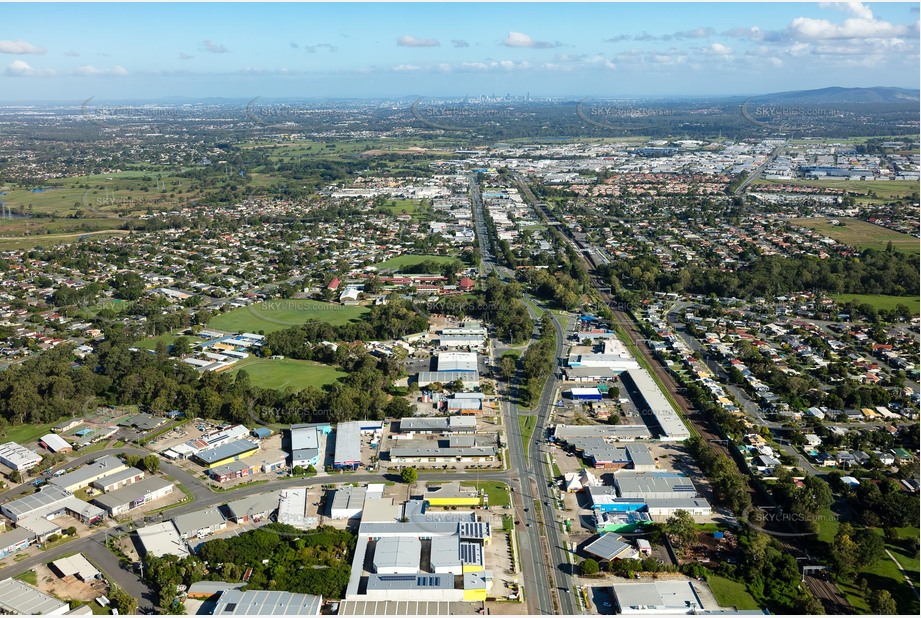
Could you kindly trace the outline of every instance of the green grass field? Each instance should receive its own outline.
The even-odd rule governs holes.
[[[154,350],[156,349],[159,342],[163,341],[169,346],[180,335],[173,333],[165,333],[156,337],[152,337],[142,340],[135,344],[137,347],[145,349]]]
[[[888,590],[896,602],[900,614],[917,615],[919,611],[918,595],[909,587],[897,565],[888,555],[884,555],[877,563],[860,571],[852,583],[838,583],[842,591],[850,603],[860,612],[874,614],[860,591],[858,583],[861,578],[866,579],[869,590],[884,589]],[[910,527],[896,529],[899,538],[894,542],[886,542],[885,546],[897,559],[913,582],[917,582],[919,575],[919,560],[909,548],[909,540],[918,538],[920,529]],[[876,527],[873,531],[882,536],[882,530]]]
[[[15,212],[21,207],[25,212],[52,213],[63,216],[72,215],[80,211],[84,213],[100,213],[113,216],[120,211],[143,213],[148,207],[155,210],[172,209],[182,200],[190,198],[193,194],[191,180],[170,175],[166,172],[136,170],[49,180],[43,185],[44,191],[35,192],[30,189],[15,189],[8,187],[0,189],[8,194],[2,197]]]
[[[527,458],[530,443],[536,424],[537,417],[533,415],[524,415],[518,414],[518,420],[523,446],[524,453]]]
[[[32,236],[20,237],[0,236],[0,250],[30,249],[38,247],[50,247],[63,244],[74,243],[86,239],[102,239],[120,235],[125,235],[130,232],[118,230],[86,232],[67,234],[40,234]]]
[[[887,243],[891,241],[894,249],[908,253],[921,253],[921,240],[912,236],[893,231],[858,219],[844,218],[837,219],[845,225],[839,226],[830,224],[827,218],[802,218],[800,219],[789,219],[791,223],[812,229],[837,241],[859,249],[871,248],[878,250],[885,250]]]
[[[325,385],[333,383],[346,374],[330,366],[310,361],[287,359],[274,359],[248,358],[237,364],[230,370],[232,376],[244,368],[249,375],[251,383],[261,388],[282,390],[289,387],[300,390],[310,385],[320,389]]]
[[[378,269],[392,269],[398,272],[403,268],[428,261],[441,264],[453,261],[460,261],[458,257],[431,255],[409,255],[408,254],[392,258],[380,263],[376,264]]]
[[[419,211],[422,201],[423,200],[405,199],[394,198],[387,201],[384,207],[393,214],[407,214],[412,215]]]
[[[758,180],[754,185],[774,185],[779,184],[823,188],[834,188],[857,194],[868,195],[872,192],[879,198],[889,199],[907,197],[918,193],[918,183],[911,181],[881,181],[821,180],[810,180],[800,179],[798,180]]]
[[[479,482],[463,482],[461,486],[470,487],[475,487],[480,490],[485,491],[488,497],[488,502],[490,507],[501,507],[512,504],[508,488],[505,483],[493,481],[481,481]]]
[[[34,570],[30,570],[14,577],[18,580],[33,586],[37,586],[37,574]]]
[[[5,442],[11,441],[23,444],[36,440],[43,435],[49,433],[54,423],[50,423],[38,425],[15,425],[7,427],[3,432],[0,432],[0,441]]]
[[[734,607],[738,610],[758,610],[760,608],[743,583],[733,581],[717,575],[708,575],[707,581],[717,601],[721,607]]]
[[[348,306],[305,299],[279,299],[243,307],[218,315],[208,323],[208,328],[232,332],[271,332],[281,330],[302,324],[311,319],[328,323],[332,325],[341,325],[358,318],[369,310],[360,306]]]
[[[844,303],[854,300],[860,304],[865,303],[869,304],[878,310],[890,310],[895,309],[897,305],[902,304],[910,308],[913,314],[918,314],[921,310],[921,299],[915,296],[895,296],[873,295],[849,294],[831,295],[838,302]]]

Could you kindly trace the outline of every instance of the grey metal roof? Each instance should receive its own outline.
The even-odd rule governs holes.
[[[275,491],[251,496],[227,503],[226,507],[233,518],[235,518],[247,515],[253,516],[258,515],[268,514],[276,510],[279,505],[279,497],[280,491]]]
[[[319,445],[318,427],[312,426],[305,427],[296,425],[292,425],[290,430],[291,446],[292,450],[311,449],[318,449]]]
[[[184,535],[206,529],[221,525],[225,521],[223,516],[216,507],[201,510],[176,516],[172,521],[180,535]]]
[[[218,599],[212,614],[221,616],[238,615],[319,615],[323,597],[319,596],[281,591],[251,590],[246,591],[234,590],[224,590]]]
[[[198,452],[195,457],[209,465],[215,462],[242,454],[260,448],[257,444],[248,440],[241,439],[216,447]]]
[[[150,493],[156,492],[174,484],[160,477],[149,477],[138,482],[106,494],[94,498],[93,502],[106,509],[111,510],[129,503],[133,502]]]
[[[0,550],[4,550],[23,541],[30,540],[34,534],[28,530],[21,528],[17,528],[7,532],[0,533]]]
[[[60,503],[63,509],[64,502],[72,495],[61,488],[51,485],[46,485],[37,492],[17,499],[2,505],[2,509],[6,513],[13,515],[11,518],[15,520],[33,513],[39,509],[50,508]]]
[[[359,508],[363,505],[367,491],[365,487],[344,486],[335,490],[329,504],[330,513],[334,510],[351,509]]]
[[[653,436],[645,425],[557,425],[554,432],[555,438],[560,441],[568,441],[575,438],[598,437],[608,436],[617,439],[649,439]]]
[[[420,567],[422,544],[418,537],[402,536],[398,537],[385,537],[378,540],[374,549],[373,564],[377,573],[386,573],[393,569],[413,569],[418,571]]]
[[[491,446],[489,447],[458,447],[454,448],[450,447],[395,447],[390,450],[391,457],[403,458],[418,457],[491,457],[496,455],[496,448]]]
[[[100,488],[110,485],[114,483],[119,483],[139,475],[143,476],[144,472],[137,468],[134,467],[130,467],[125,469],[105,476],[93,482],[93,485]]]
[[[19,580],[8,578],[0,582],[0,608],[9,613],[27,615],[37,615],[60,614],[62,609],[69,607],[67,603],[54,598]]]
[[[240,460],[224,464],[216,467],[211,470],[211,473],[217,476],[221,476],[227,474],[237,472],[255,467],[258,468],[258,464]]]
[[[73,471],[50,480],[50,484],[63,488],[78,486],[88,485],[93,481],[105,475],[107,471],[116,472],[126,467],[126,463],[114,456],[109,455],[98,459],[93,462]]]
[[[656,462],[647,445],[632,443],[625,446],[626,450],[629,457],[634,466],[642,465],[643,466],[654,466]]]
[[[585,551],[606,560],[610,560],[630,550],[630,545],[624,541],[622,537],[616,534],[609,533],[602,535],[596,540],[584,547]]]
[[[444,568],[454,566],[458,566],[461,564],[460,541],[458,537],[454,536],[439,536],[431,539],[430,563],[432,568]]]
[[[651,474],[644,476],[640,474],[630,476],[615,474],[614,479],[618,489],[618,493],[623,497],[642,497],[646,494],[668,493],[673,494],[677,497],[684,495],[692,497],[696,496],[696,489],[689,478],[682,476],[660,476]]]
[[[625,372],[633,382],[645,401],[649,412],[651,412],[663,433],[663,437],[671,440],[688,438],[691,434],[675,409],[646,370],[641,368],[633,368]]]
[[[345,423],[339,423],[336,428],[335,437],[334,464],[340,464],[345,465],[361,461],[360,443],[360,430],[361,424],[358,422],[349,422]]]
[[[465,383],[479,383],[479,375],[478,371],[425,371],[418,374],[418,381],[422,386],[436,382],[444,384],[448,384],[460,378]]]
[[[417,574],[373,574],[368,577],[367,590],[402,590],[425,589],[454,589],[454,576],[449,574],[434,574],[421,573]]]

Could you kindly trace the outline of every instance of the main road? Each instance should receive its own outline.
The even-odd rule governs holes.
[[[539,401],[535,406],[537,421],[532,436],[523,436],[520,431],[514,385],[508,385],[505,420],[513,501],[517,519],[525,525],[517,527],[525,594],[532,614],[576,614],[571,583],[571,565],[567,555],[569,550],[562,538],[561,521],[557,517],[557,502],[552,493],[551,478],[541,456],[543,452],[540,447],[550,419],[550,410],[558,387],[555,370],[554,377],[546,382]],[[481,252],[482,272],[495,272],[504,280],[513,280],[514,272],[497,264],[488,236],[480,193],[475,174],[469,177],[474,222]],[[564,336],[557,317],[550,313],[555,331],[557,360],[562,356]],[[527,307],[532,318],[539,317],[533,307],[540,302],[530,298]],[[524,440],[534,441],[525,455]]]

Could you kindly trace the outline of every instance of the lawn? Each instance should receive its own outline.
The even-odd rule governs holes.
[[[395,198],[391,198],[383,206],[393,214],[406,214],[413,215],[419,210],[423,200]]]
[[[9,426],[2,432],[0,432],[0,440],[7,442],[11,441],[16,443],[23,444],[36,440],[40,437],[50,432],[51,428],[55,423],[50,423],[39,425],[30,425],[26,424]]]
[[[812,229],[837,241],[859,249],[872,248],[878,250],[885,250],[888,242],[892,242],[894,249],[908,253],[921,253],[921,241],[913,236],[893,231],[874,224],[859,220],[845,217],[837,219],[842,225],[832,225],[827,218],[810,218],[790,219],[791,223]]]
[[[518,420],[523,446],[524,454],[527,457],[532,434],[533,434],[536,424],[537,417],[533,415],[519,415]]]
[[[902,304],[910,308],[913,315],[918,314],[921,310],[921,299],[915,296],[893,296],[861,294],[840,294],[831,296],[836,302],[845,303],[854,300],[859,304],[865,303],[869,304],[878,310],[890,310],[895,309],[897,305]]]
[[[502,507],[511,504],[510,496],[508,488],[505,483],[494,481],[481,481],[479,482],[463,482],[461,486],[472,487],[476,487],[477,489],[485,491],[488,497],[488,502],[491,507],[497,506]]]
[[[839,585],[847,598],[855,608],[866,613],[872,613],[858,586],[859,579],[863,578],[867,580],[869,590],[884,589],[889,590],[897,604],[900,614],[918,615],[919,605],[917,594],[907,585],[898,566],[888,555],[884,556],[872,566],[860,571],[853,582]],[[919,566],[918,558],[908,548],[908,539],[918,538],[919,528],[898,528],[897,532],[899,537],[895,542],[886,542],[886,547],[896,558],[913,581],[918,582]],[[874,528],[875,533],[882,535],[882,529]]]
[[[723,607],[734,607],[738,610],[756,610],[760,609],[758,605],[743,583],[733,581],[717,575],[708,575],[707,581],[719,605]]]
[[[285,329],[302,324],[311,319],[335,325],[345,324],[360,317],[369,310],[361,306],[349,306],[306,299],[279,299],[242,307],[216,316],[208,324],[208,328],[231,332],[272,332]]]
[[[248,373],[252,384],[261,388],[282,390],[288,387],[300,390],[309,386],[320,388],[325,385],[333,383],[345,374],[331,366],[309,361],[289,359],[273,359],[252,358],[246,359],[235,365],[232,371],[232,375],[243,369]]]
[[[145,339],[140,341],[135,344],[138,347],[143,349],[156,350],[158,343],[161,341],[166,342],[168,348],[179,335],[175,333],[165,333],[158,336]]]
[[[37,586],[37,574],[34,570],[30,570],[26,572],[16,576],[15,579],[31,585],[33,586]]]
[[[413,255],[405,254],[387,260],[376,265],[378,269],[390,269],[398,271],[403,268],[425,262],[435,262],[440,264],[455,261],[461,262],[458,257],[450,256],[428,255]]]

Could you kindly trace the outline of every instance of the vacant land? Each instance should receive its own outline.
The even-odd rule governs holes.
[[[15,425],[7,427],[4,431],[0,432],[0,441],[5,442],[11,441],[23,444],[36,440],[43,435],[49,433],[52,426],[57,423],[50,423],[39,425]]]
[[[908,253],[921,253],[921,240],[915,237],[897,232],[866,222],[857,219],[845,218],[837,219],[842,225],[832,225],[827,218],[804,218],[802,219],[790,219],[791,223],[812,229],[837,241],[859,249],[868,249],[885,250],[890,241],[894,249]]]
[[[503,507],[510,504],[510,496],[508,488],[505,483],[494,481],[483,481],[479,482],[463,482],[461,486],[470,487],[476,487],[478,490],[485,491],[488,497],[488,504],[492,507]]]
[[[837,180],[811,180],[800,179],[796,180],[758,180],[755,185],[778,185],[776,184],[810,187],[840,189],[849,193],[866,196],[872,198],[894,199],[911,196],[918,193],[918,183],[911,181],[875,181],[871,180],[865,181]]]
[[[864,303],[869,304],[878,310],[891,310],[896,308],[900,304],[907,306],[915,314],[921,313],[921,299],[915,296],[897,296],[849,294],[832,295],[836,302],[845,303],[853,300],[860,304]]]
[[[44,234],[20,237],[6,236],[0,237],[0,250],[32,249],[38,247],[49,247],[62,244],[73,243],[90,238],[99,239],[131,233],[123,230],[105,230],[101,231],[82,232],[69,234]]]
[[[231,374],[235,375],[238,371],[245,369],[253,385],[261,388],[281,390],[290,387],[299,390],[311,386],[318,388],[333,383],[345,374],[330,366],[310,361],[287,359],[274,359],[250,358],[237,363],[231,370]]]
[[[231,332],[273,332],[302,324],[311,319],[335,325],[341,325],[358,318],[369,310],[365,307],[357,306],[348,306],[305,299],[279,299],[251,305],[233,310],[215,317],[208,324],[209,328]]]
[[[398,271],[403,268],[427,261],[441,263],[447,263],[453,261],[460,261],[458,257],[431,255],[403,255],[389,259],[376,265],[378,269],[392,269]]]
[[[60,216],[86,215],[104,216],[119,213],[143,213],[149,208],[156,210],[171,210],[193,196],[191,181],[162,172],[142,171],[123,171],[123,172],[49,180],[43,187],[32,189],[15,189],[8,187],[3,189],[6,193],[2,198],[14,212],[54,214]]]
[[[707,581],[717,601],[721,607],[734,607],[738,610],[756,610],[760,609],[758,605],[743,583],[733,581],[717,575],[708,575]]]

